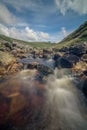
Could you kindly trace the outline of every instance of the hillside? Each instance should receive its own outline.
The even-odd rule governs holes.
[[[59,43],[57,44],[56,45],[49,42],[29,42],[25,41],[12,38],[8,37],[4,35],[0,34],[0,43],[3,42],[9,42],[10,44],[14,42],[19,43],[17,44],[28,45],[31,47],[42,48],[51,48],[52,47],[57,48],[68,47],[73,44],[76,44],[81,43],[87,41],[87,21],[84,23],[83,23],[80,27],[70,34]]]
[[[70,45],[75,43],[76,44],[87,41],[87,21],[84,23],[77,29],[65,38],[59,43],[55,46],[59,48],[60,48],[64,46],[70,46]]]
[[[10,44],[14,42],[19,43],[17,44],[28,45],[31,47],[34,47],[39,48],[37,47],[42,48],[48,48],[53,46],[54,45],[49,42],[29,42],[21,40],[11,38],[4,35],[0,34],[0,43],[3,42],[9,42]]]

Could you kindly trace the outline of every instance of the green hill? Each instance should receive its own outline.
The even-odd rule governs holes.
[[[0,34],[0,42],[9,42],[11,45],[12,42],[16,42],[20,44],[21,44],[25,45],[23,44],[28,45],[31,47],[42,48],[49,48],[53,46],[53,44],[49,42],[29,42],[25,41],[12,38],[8,37],[4,35]]]
[[[31,47],[42,48],[51,48],[52,47],[57,48],[68,47],[73,44],[76,44],[81,43],[87,41],[87,21],[80,26],[80,27],[70,34],[59,43],[57,44],[53,44],[49,42],[29,42],[21,40],[14,39],[1,34],[0,35],[0,42],[4,42],[3,41],[11,43],[14,42],[18,42],[16,43],[28,45]]]
[[[65,38],[59,43],[54,47],[60,48],[64,46],[68,46],[67,47],[71,45],[72,44],[76,44],[87,41],[87,21],[84,23],[77,29]]]

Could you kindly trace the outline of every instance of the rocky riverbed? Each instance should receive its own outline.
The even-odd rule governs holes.
[[[49,49],[48,48],[42,49],[33,48],[25,46],[18,45],[17,43],[10,44],[5,42],[0,50],[0,130],[22,130],[22,128],[26,130],[67,130],[67,129],[72,130],[78,130],[76,129],[83,130],[81,129],[87,130],[87,108],[86,104],[87,100],[87,43],[80,44],[79,46],[75,45],[68,48],[57,49],[53,48]],[[62,114],[64,112],[62,115],[60,110],[62,110]],[[70,113],[66,111],[68,109]]]

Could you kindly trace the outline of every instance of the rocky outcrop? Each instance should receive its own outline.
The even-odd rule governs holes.
[[[84,54],[86,53],[86,48],[87,50],[86,45],[82,44],[79,45],[74,45],[70,46],[69,51],[70,54],[73,54],[79,57],[80,57]]]

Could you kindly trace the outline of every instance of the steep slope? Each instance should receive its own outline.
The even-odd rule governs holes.
[[[59,43],[55,46],[58,47],[60,48],[64,46],[70,46],[70,45],[75,43],[76,44],[87,41],[87,21],[84,23],[77,29],[65,38]]]

